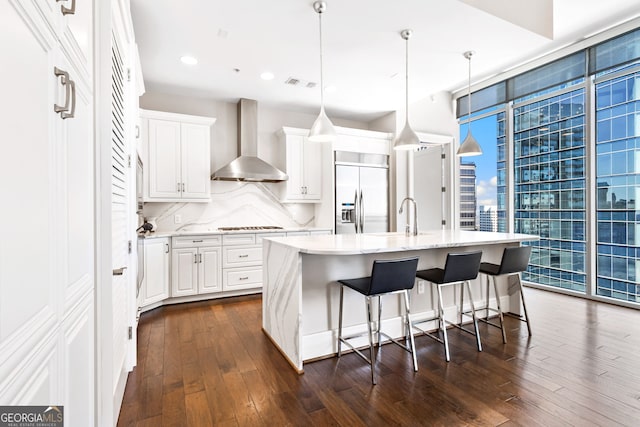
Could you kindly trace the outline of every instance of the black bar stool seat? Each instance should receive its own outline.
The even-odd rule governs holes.
[[[531,250],[531,246],[522,246],[518,247],[508,247],[504,249],[500,264],[488,263],[484,262],[480,264],[479,272],[487,276],[486,286],[485,305],[484,309],[486,314],[485,319],[480,320],[494,327],[501,329],[503,342],[507,342],[504,326],[504,315],[516,318],[526,323],[529,336],[532,335],[529,319],[527,312],[521,280],[520,273],[527,269],[530,257]],[[522,316],[511,313],[503,313],[498,292],[496,277],[505,275],[516,277],[522,304],[524,316]],[[490,292],[489,277],[493,277],[493,285],[496,302],[496,308],[490,307]],[[489,321],[489,311],[497,313],[499,318],[499,324]]]
[[[434,268],[418,271],[415,276],[429,282],[437,287],[438,311],[435,317],[414,322],[412,327],[443,344],[445,349],[446,362],[450,361],[450,356],[447,333],[447,323],[475,336],[478,350],[482,352],[482,348],[474,306],[474,302],[469,281],[475,279],[478,274],[482,251],[461,253],[448,253],[444,268]],[[459,316],[459,324],[447,322],[444,317],[444,308],[442,294],[442,287],[450,285],[462,285],[461,293],[460,306],[458,310]],[[464,292],[465,286],[469,295],[471,306],[470,316],[473,320],[474,330],[472,331],[462,326],[462,315],[470,315],[464,309]],[[434,320],[438,320],[442,338],[429,332],[418,325]]]
[[[377,335],[377,343],[379,348],[381,343],[381,335],[402,348],[412,354],[414,371],[418,371],[415,349],[414,337],[411,325],[409,297],[409,291],[414,285],[419,257],[385,260],[374,260],[371,276],[359,278],[339,280],[340,288],[340,301],[338,343],[338,357],[341,357],[341,345],[345,344],[350,348],[371,366],[371,375],[372,383],[376,384],[375,372],[374,331]],[[358,349],[353,346],[348,340],[362,336],[365,334],[359,334],[347,336],[343,336],[343,328],[344,288],[346,287],[366,296],[367,322],[370,354],[369,359]],[[405,315],[404,319],[405,333],[405,345],[381,331],[381,316],[382,308],[381,295],[403,293],[404,299]],[[378,312],[377,325],[374,330],[373,310],[371,298],[378,298]]]

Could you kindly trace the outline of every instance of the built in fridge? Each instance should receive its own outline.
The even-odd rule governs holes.
[[[389,223],[388,216],[388,156],[384,155],[343,152],[337,151],[335,159],[335,166],[336,200],[335,229],[337,234],[371,233],[380,232],[387,232]]]

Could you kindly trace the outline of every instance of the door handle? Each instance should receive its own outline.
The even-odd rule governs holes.
[[[117,269],[113,269],[113,271],[112,275],[115,276],[121,276],[124,274],[124,270],[128,268],[125,266]]]
[[[73,80],[69,79],[68,84],[69,87],[70,85],[71,99],[71,108],[69,112],[61,112],[61,118],[64,119],[70,118],[74,118],[76,105],[76,90],[75,83]]]
[[[54,66],[54,75],[57,77],[61,77],[61,83],[65,88],[65,102],[63,107],[57,104],[54,104],[54,113],[60,113],[65,112],[69,110],[70,98],[70,91],[71,89],[69,84],[68,86],[69,78],[69,74],[65,71]]]
[[[71,6],[72,7],[68,8],[63,5],[61,7],[61,11],[63,15],[71,14],[75,14],[76,0],[71,0]],[[67,1],[65,0],[55,0],[58,2],[63,1]]]
[[[169,253],[169,245],[167,242],[165,245],[166,248],[165,253],[169,254],[167,253]]]
[[[354,223],[356,235],[358,232],[358,222],[359,218],[358,209],[358,193],[356,188],[354,196],[354,210],[355,218]]]
[[[363,193],[361,189],[360,194],[360,233],[363,233],[364,219],[364,212],[363,197]]]

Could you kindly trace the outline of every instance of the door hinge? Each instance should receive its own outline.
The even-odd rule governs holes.
[[[445,159],[446,158],[446,154],[445,153],[441,153],[441,159]]]
[[[130,83],[131,79],[131,68],[127,68],[127,81],[129,81]]]
[[[128,339],[131,340],[132,340],[132,326],[129,326],[128,329]]]
[[[128,253],[131,254],[132,252],[132,242],[130,239],[128,242]]]
[[[446,192],[446,187],[441,187],[441,192]]]
[[[446,225],[446,220],[442,220],[441,225]]]

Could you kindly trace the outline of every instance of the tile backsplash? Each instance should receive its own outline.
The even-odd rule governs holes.
[[[280,184],[219,181],[211,181],[211,201],[207,203],[184,203],[180,202],[150,203],[145,203],[143,211],[144,217],[148,219],[154,218],[157,225],[157,231],[167,232],[174,231],[215,231],[218,227],[231,226],[259,226],[274,225],[286,228],[314,227],[314,204],[303,204],[281,203],[276,192],[272,187]],[[180,216],[181,223],[175,224],[176,215]]]

